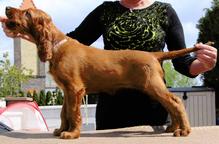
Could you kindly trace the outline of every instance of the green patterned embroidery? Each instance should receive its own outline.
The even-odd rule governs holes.
[[[117,2],[113,3],[109,3],[106,7],[103,18],[103,22],[106,28],[106,29],[103,35],[106,50],[107,49],[132,49],[150,51],[159,51],[164,48],[165,38],[165,31],[164,29],[168,22],[166,14],[167,12],[167,4],[156,2],[149,7],[144,9],[131,11],[123,7]]]

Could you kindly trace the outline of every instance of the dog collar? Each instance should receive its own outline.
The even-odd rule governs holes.
[[[55,44],[53,48],[55,52],[56,51],[57,51],[60,46],[66,42],[67,42],[67,39],[64,39]]]

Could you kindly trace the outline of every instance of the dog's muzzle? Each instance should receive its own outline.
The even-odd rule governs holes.
[[[6,6],[5,13],[8,18],[8,19],[5,24],[6,24],[6,27],[10,29],[15,29],[17,25],[17,23],[11,19],[13,19],[13,12],[12,12],[14,8],[8,6],[7,8]]]
[[[6,23],[6,27],[10,29],[12,29],[16,28],[17,24],[15,22],[11,21],[7,22]]]

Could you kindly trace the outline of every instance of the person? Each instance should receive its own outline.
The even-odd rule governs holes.
[[[75,30],[66,34],[70,37],[76,39],[82,43],[87,45],[91,45],[95,41],[102,35],[104,44],[104,49],[111,50],[115,50],[128,49],[146,51],[163,51],[166,43],[168,50],[178,50],[186,47],[184,37],[183,29],[180,21],[175,11],[171,5],[167,3],[151,0],[120,0],[118,1],[110,1],[104,2],[97,7],[91,12],[87,16]],[[166,123],[167,117],[167,111],[157,102],[156,102],[138,90],[121,88],[112,96],[103,92],[99,94],[96,113],[96,129],[106,129],[117,128],[141,125],[162,125]],[[215,66],[217,58],[217,52],[216,48],[200,43],[194,45],[200,49],[196,53],[196,57],[189,55],[190,54],[172,60],[175,69],[181,73],[189,77],[195,77],[199,74],[210,70]],[[15,36],[8,31],[4,24],[6,18],[1,17],[0,20],[2,23],[3,28],[7,36],[14,37],[18,36],[28,40],[33,41],[28,35],[17,35]]]

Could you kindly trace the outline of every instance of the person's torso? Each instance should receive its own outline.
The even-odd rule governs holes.
[[[112,50],[125,49],[141,50],[148,51],[160,51],[164,48],[165,44],[166,29],[168,24],[167,11],[168,4],[163,3],[159,2],[155,2],[147,8],[136,10],[131,10],[122,6],[118,1],[114,2],[104,2],[104,11],[102,17],[103,28],[103,32],[104,48],[107,49],[114,49]]]

